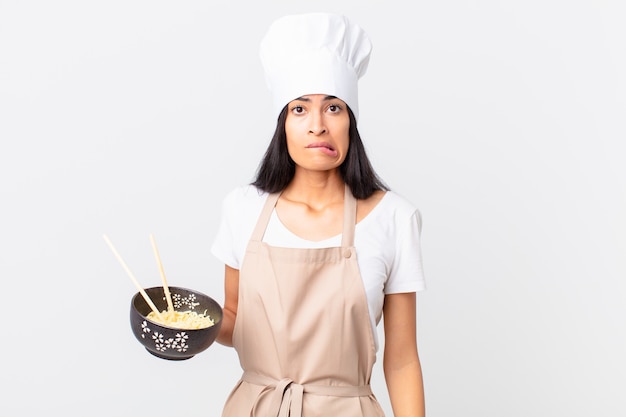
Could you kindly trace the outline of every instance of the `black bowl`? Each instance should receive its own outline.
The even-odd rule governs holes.
[[[130,315],[130,322],[133,333],[139,342],[153,355],[163,359],[174,360],[183,360],[188,359],[205,350],[215,341],[221,327],[223,311],[220,305],[212,298],[199,292],[179,287],[169,287],[174,309],[178,311],[194,311],[200,314],[206,312],[214,321],[214,325],[210,327],[201,329],[180,329],[164,326],[148,319],[146,317],[152,310],[139,292],[134,295],[131,302]],[[163,311],[168,309],[163,286],[144,289],[159,311]]]

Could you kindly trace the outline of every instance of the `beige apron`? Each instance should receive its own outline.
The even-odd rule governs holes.
[[[356,217],[356,201],[346,186],[344,205],[344,222],[341,247],[314,249],[300,249],[273,247],[262,242],[263,235],[280,193],[269,195],[251,238],[240,270],[238,311],[233,336],[233,344],[238,354],[244,374],[228,398],[222,416],[227,417],[383,417],[384,413],[371,391],[369,382],[376,355],[366,296],[358,266],[353,242]]]

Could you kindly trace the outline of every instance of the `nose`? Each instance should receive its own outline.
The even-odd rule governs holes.
[[[323,114],[317,111],[311,112],[310,121],[309,132],[317,136],[325,133],[326,129]]]

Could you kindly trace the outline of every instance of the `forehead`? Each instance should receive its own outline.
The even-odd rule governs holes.
[[[292,101],[292,102],[296,101],[303,102],[325,102],[329,101],[336,100],[343,102],[343,101],[335,96],[322,94],[308,94],[299,97],[293,100]]]

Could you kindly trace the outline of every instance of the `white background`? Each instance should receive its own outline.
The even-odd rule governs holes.
[[[423,251],[429,290],[419,295],[419,343],[425,378],[428,416],[626,416],[626,279],[626,127],[625,8],[619,0],[439,1],[435,2],[371,1],[8,1],[0,0],[0,278],[2,282],[2,339],[1,348],[2,415],[19,416],[42,414],[75,416],[188,415],[219,416],[224,400],[240,374],[235,352],[218,344],[186,362],[168,362],[149,355],[131,335],[127,312],[135,288],[101,237],[107,233],[144,287],[160,285],[148,235],[154,233],[170,284],[193,288],[222,300],[222,266],[208,252],[217,227],[221,198],[229,189],[250,181],[274,128],[258,55],[258,43],[273,18],[304,11],[334,11],[346,14],[366,29],[375,44],[369,71],[361,81],[360,130],[375,167],[392,188],[416,204],[423,214]],[[391,417],[379,360],[373,378],[374,391]]]

